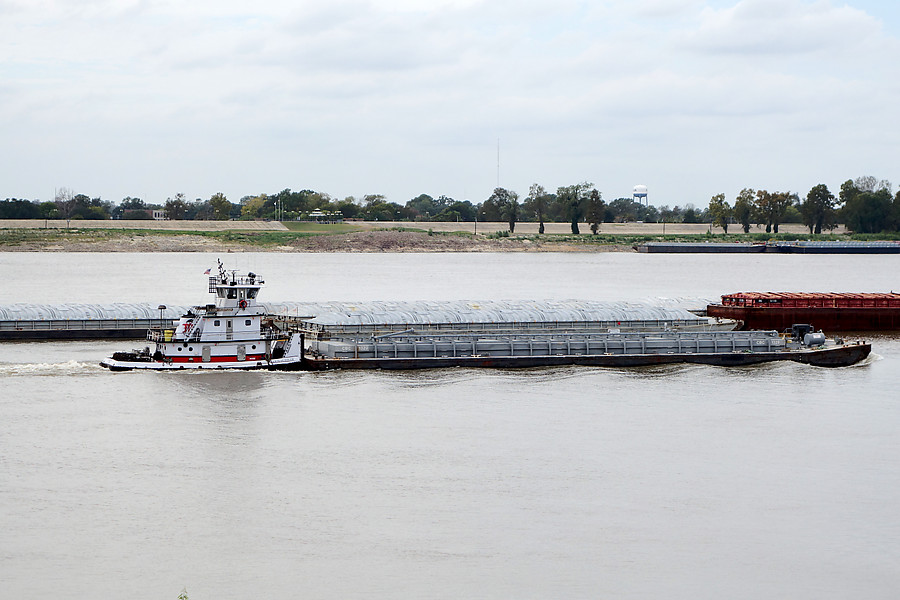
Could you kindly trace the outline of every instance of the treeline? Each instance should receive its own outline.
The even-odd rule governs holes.
[[[65,188],[56,193],[54,201],[34,201],[13,198],[0,201],[0,219],[53,219],[84,220],[127,219],[149,220],[154,218],[154,211],[162,211],[166,218],[175,219],[208,220],[225,220],[240,216],[239,208],[228,201],[223,194],[216,194],[207,200],[185,201],[183,194],[178,194],[163,205],[146,203],[140,198],[127,197],[117,204],[83,194],[75,194]]]
[[[459,201],[443,195],[436,198],[423,193],[401,205],[376,194],[337,200],[326,193],[310,190],[294,191],[286,189],[276,193],[244,197],[234,204],[219,192],[208,199],[186,200],[183,194],[177,194],[161,205],[147,203],[139,198],[127,197],[117,204],[62,189],[52,201],[9,199],[0,202],[0,219],[152,219],[155,210],[172,220],[217,220],[240,219],[305,220],[314,212],[340,213],[344,219],[375,221],[467,221],[507,222],[512,233],[517,222],[538,222],[541,234],[545,222],[569,222],[573,233],[579,233],[579,223],[587,223],[594,234],[603,223],[618,222],[710,223],[726,230],[734,224],[747,233],[752,225],[765,226],[767,232],[777,233],[780,223],[804,223],[813,234],[832,229],[840,222],[853,232],[875,233],[900,230],[900,192],[893,197],[891,182],[867,176],[844,182],[837,197],[823,184],[816,185],[803,197],[795,193],[743,188],[730,204],[723,193],[712,197],[707,207],[699,209],[692,204],[674,207],[645,205],[630,198],[620,198],[607,202],[591,182],[559,187],[554,193],[535,183],[523,199],[514,191],[499,187],[483,202]]]
[[[727,202],[724,194],[719,194],[711,198],[707,211],[710,223],[722,227],[726,234],[729,224],[738,224],[745,233],[749,232],[751,224],[765,225],[767,232],[778,233],[778,226],[783,223],[802,223],[809,228],[811,234],[818,234],[825,230],[833,230],[838,223],[843,223],[847,229],[856,233],[871,233],[894,232],[900,230],[900,191],[893,197],[891,182],[870,176],[863,176],[843,183],[837,197],[823,184],[815,185],[803,198],[791,192],[772,192],[747,188],[738,193],[733,206]]]
[[[0,219],[153,219],[153,211],[162,211],[166,219],[179,220],[275,219],[284,220],[307,219],[313,211],[340,212],[343,218],[373,221],[504,221],[514,223],[518,221],[539,222],[571,222],[576,224],[590,217],[596,222],[628,221],[707,222],[707,211],[690,205],[670,207],[645,206],[628,198],[620,198],[607,204],[591,183],[581,183],[548,192],[538,184],[531,186],[529,195],[520,201],[517,192],[498,187],[488,199],[480,203],[456,200],[444,195],[433,197],[423,193],[402,205],[387,200],[385,196],[377,194],[337,199],[328,194],[311,190],[294,191],[286,189],[276,193],[245,197],[233,204],[221,192],[208,199],[186,200],[183,194],[177,194],[162,204],[150,204],[139,198],[127,197],[117,204],[64,189],[58,192],[54,200],[45,202],[16,199],[0,200]]]

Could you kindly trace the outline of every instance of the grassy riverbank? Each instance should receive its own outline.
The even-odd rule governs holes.
[[[339,252],[430,252],[547,251],[570,252],[627,251],[636,245],[652,241],[702,242],[748,242],[810,240],[857,240],[900,239],[898,235],[864,235],[838,234],[812,235],[797,232],[774,234],[762,232],[744,233],[676,233],[664,235],[657,232],[639,233],[585,233],[578,235],[559,233],[538,234],[534,233],[511,234],[501,230],[476,234],[464,231],[439,231],[414,227],[373,228],[370,224],[343,224],[285,223],[283,228],[276,230],[227,229],[207,230],[104,228],[0,228],[0,251],[131,252],[222,251]]]

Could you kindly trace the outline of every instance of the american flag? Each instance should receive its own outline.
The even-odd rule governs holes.
[[[204,274],[208,274],[207,275],[211,273],[211,268],[207,268],[204,272]]]

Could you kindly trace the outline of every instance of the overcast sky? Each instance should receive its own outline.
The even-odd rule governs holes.
[[[223,192],[230,200],[289,188],[323,191],[337,198],[379,193],[400,204],[422,193],[481,203],[497,185],[499,139],[499,184],[524,196],[535,181],[550,190],[583,181],[592,181],[608,200],[631,195],[634,184],[646,184],[652,204],[705,206],[713,194],[724,193],[731,204],[742,187],[806,193],[814,184],[825,183],[836,193],[842,181],[866,174],[900,183],[897,146],[900,123],[900,4],[894,0],[370,0],[237,1],[231,0],[114,0],[106,1],[0,0],[0,196],[47,200],[61,187],[117,203],[131,195],[158,204],[180,192],[192,200]]]

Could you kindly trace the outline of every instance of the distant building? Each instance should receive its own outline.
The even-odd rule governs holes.
[[[308,214],[305,220],[302,215],[296,220],[302,220],[320,223],[340,223],[344,221],[341,211],[324,211],[317,209]]]

